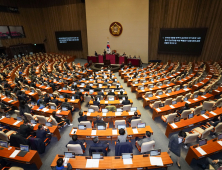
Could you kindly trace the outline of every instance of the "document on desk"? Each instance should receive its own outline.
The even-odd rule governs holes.
[[[174,127],[172,128],[177,128],[178,126],[174,123],[169,124]]]
[[[218,115],[214,112],[213,111],[209,112],[214,115]]]
[[[173,105],[170,105],[170,106],[172,109],[175,108]]]
[[[43,112],[46,112],[50,109],[45,108],[42,109]]]
[[[17,121],[12,125],[16,125],[22,121]]]
[[[155,97],[159,98],[161,97],[157,96]]]
[[[35,94],[31,92],[30,91],[29,95]]]
[[[128,112],[129,115],[134,115],[134,112]]]
[[[222,147],[222,141],[217,141],[219,145],[220,144]]]
[[[203,117],[207,119],[209,118],[209,117],[203,114],[204,115],[200,115]]]
[[[69,163],[69,158],[64,158],[64,166],[67,166],[68,161]]]
[[[156,108],[156,109],[159,113],[161,110],[160,108]]]
[[[138,132],[137,128],[132,128],[133,133],[135,134],[139,133]]]
[[[195,101],[198,101],[198,99],[196,98],[192,99]]]
[[[0,119],[0,120],[6,117],[4,116],[3,115]]]
[[[206,155],[207,154],[201,147],[197,147],[196,150],[202,155]]]
[[[149,98],[146,98],[144,99],[149,100]]]
[[[62,111],[60,110],[59,110],[55,113],[60,113]]]
[[[205,98],[206,98],[208,97],[202,96],[200,97]]]
[[[106,113],[102,113],[102,116],[106,116]]]
[[[189,104],[192,102],[186,101],[185,102]]]
[[[105,101],[105,104],[108,104],[108,101]]]
[[[162,166],[163,166],[162,158],[160,157],[156,157],[150,156],[150,161],[151,165]]]
[[[215,90],[216,92],[220,92],[221,91]]]
[[[98,168],[99,166],[99,159],[87,159],[86,166],[86,168]]]
[[[168,93],[165,95],[170,96]]]
[[[113,129],[112,131],[112,135],[117,135],[117,129]]]
[[[77,130],[78,129],[73,129],[71,133],[72,134],[76,134]]]
[[[115,112],[115,116],[121,116],[122,112]]]
[[[96,135],[96,130],[92,130],[91,135],[94,136]]]
[[[184,89],[182,90],[188,91],[190,89]]]
[[[90,116],[92,114],[89,112],[87,112],[87,116]]]
[[[128,159],[123,159],[123,163],[124,165],[133,164],[132,161],[132,159],[130,158]]]
[[[13,158],[15,158],[20,151],[21,150],[16,150],[8,157]]]

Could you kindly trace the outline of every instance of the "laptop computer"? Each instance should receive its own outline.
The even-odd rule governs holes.
[[[31,121],[31,124],[36,124],[36,122],[33,118]]]
[[[22,117],[18,116],[17,119],[17,121],[22,121]]]
[[[4,148],[1,149],[5,148],[8,148],[8,142],[6,141],[0,140],[0,146]]]
[[[203,145],[207,144],[207,139],[203,139],[199,141],[199,146],[203,146]]]
[[[51,127],[53,125],[49,122],[47,122],[45,124],[47,127]]]
[[[150,156],[157,156],[161,154],[161,149],[157,149],[155,150],[151,150],[150,152]]]
[[[17,156],[24,157],[25,156],[28,151],[29,153],[29,146],[27,145],[20,144],[20,150],[21,150]]]
[[[73,152],[64,152],[65,159],[66,158],[75,158],[75,153]]]
[[[88,109],[89,114],[90,113],[94,112],[94,109]]]
[[[188,119],[193,118],[194,117],[194,113],[192,113],[188,115]]]
[[[172,105],[177,104],[177,102],[178,101],[174,100],[172,101]]]
[[[114,97],[109,97],[109,101],[114,101]]]
[[[131,106],[130,111],[134,112],[137,111],[137,107],[132,107]]]
[[[51,106],[52,111],[53,110],[56,110],[56,106]]]
[[[97,125],[97,130],[106,130],[106,126],[102,125]]]
[[[68,111],[68,108],[66,107],[62,107],[62,111]]]
[[[201,110],[201,115],[205,114],[206,112],[206,110]]]
[[[124,124],[122,125],[117,125],[118,130],[121,129],[125,129],[126,127],[126,125]]]
[[[103,152],[92,152],[92,159],[103,159]]]
[[[64,98],[64,96],[62,95],[60,95],[59,98]]]
[[[89,92],[89,94],[93,94],[94,93],[94,89],[90,89]]]
[[[78,125],[78,129],[82,130],[86,130],[86,125]]]
[[[153,97],[153,94],[149,94],[148,97]]]
[[[185,96],[184,101],[187,101],[189,99],[186,97]]]
[[[145,128],[146,127],[146,123],[138,123],[137,126],[137,128]]]
[[[133,157],[133,153],[122,153],[122,159],[132,159]]]

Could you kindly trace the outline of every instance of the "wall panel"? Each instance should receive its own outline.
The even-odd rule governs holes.
[[[165,62],[169,60],[176,61],[190,61],[197,60],[195,61],[208,60],[217,60],[222,59],[222,1],[214,0],[154,0],[150,0],[149,19],[149,59],[159,59]],[[159,34],[160,28],[198,28],[201,27],[207,27],[208,30],[202,52],[201,56],[178,55],[164,54],[158,54],[158,48]]]

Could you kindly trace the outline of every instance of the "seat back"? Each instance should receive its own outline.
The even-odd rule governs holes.
[[[45,117],[43,116],[38,115],[36,116],[37,118],[39,123],[41,124],[45,124],[47,121]]]
[[[166,104],[164,105],[171,105],[172,103],[172,98],[167,98],[164,103]]]
[[[132,106],[130,105],[124,105],[122,110],[124,111],[129,110],[130,110]]]
[[[125,120],[115,120],[115,128],[118,128],[118,125],[122,125],[127,123],[126,122]]]
[[[182,101],[183,96],[181,95],[182,96],[177,96],[176,100],[177,102],[177,103]]]
[[[222,132],[222,122],[220,122],[220,124],[219,122],[215,128],[215,132],[214,130],[215,133],[220,132]]]
[[[177,113],[172,113],[168,115],[167,118],[166,123],[170,123],[174,122],[174,119],[177,115]]]
[[[56,111],[57,107],[55,103],[49,102],[50,109],[53,109],[54,111],[53,107],[54,107]]]
[[[42,93],[40,89],[36,89],[37,92],[40,97],[42,94]]]
[[[205,129],[203,133],[202,134],[201,139],[205,139],[209,134],[210,136],[210,133],[213,129],[215,127],[211,126],[209,128]]]
[[[91,96],[85,96],[84,99],[87,103],[90,102],[91,98]]]
[[[152,108],[158,108],[161,102],[162,101],[155,101]]]
[[[203,109],[209,111],[211,111],[215,103],[216,102],[208,101],[204,101],[203,104]]]
[[[218,107],[222,107],[222,98],[218,99],[216,102],[216,106]]]
[[[24,114],[29,121],[34,120],[33,116],[29,113],[27,113],[25,112]]]
[[[50,115],[52,125],[58,126],[56,125],[58,124],[55,118],[51,115],[51,117]]]
[[[131,121],[131,127],[137,127],[137,124],[142,122],[141,119],[134,119],[132,120]]]
[[[195,91],[191,96],[191,97],[193,100],[196,95],[198,96],[199,92],[200,91]]]
[[[191,93],[187,93],[184,97],[185,98],[190,99]]]
[[[20,116],[20,111],[18,110],[14,110],[14,113],[18,116]]]
[[[80,125],[86,125],[86,128],[92,128],[91,122],[89,121],[82,121],[81,120]]]
[[[190,134],[188,133],[185,139],[184,144],[192,143],[196,142],[197,139],[199,134],[197,133]]]
[[[80,144],[69,144],[67,145],[68,151],[74,152],[74,153],[79,155],[84,153],[83,152],[83,151]]]
[[[191,110],[184,110],[181,115],[181,117],[182,119],[187,118],[190,113],[191,113]]]
[[[151,92],[146,92],[145,94],[145,98],[146,98],[151,94],[153,93]]]
[[[194,115],[196,115],[201,114],[201,110],[203,110],[203,106],[201,105],[202,106],[197,106],[194,110]]]
[[[146,142],[142,143],[141,148],[141,153],[148,152],[151,150],[153,150],[155,145],[155,141],[149,141],[151,142]]]
[[[94,109],[94,111],[99,111],[99,107],[94,105],[90,105],[89,108],[90,109]]]
[[[165,92],[168,93],[169,93],[171,89],[172,92],[172,88],[170,87],[168,87]]]
[[[8,137],[7,136],[4,132],[0,131],[0,140],[7,141],[8,141]]]

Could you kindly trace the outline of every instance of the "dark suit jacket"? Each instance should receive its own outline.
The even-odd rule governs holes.
[[[48,130],[50,129],[44,130],[39,130],[39,128],[36,132],[36,138],[39,138],[43,140],[43,142],[46,138],[46,134],[51,132]]]
[[[104,123],[104,124],[106,123],[102,120],[96,120],[95,122],[94,120],[94,125],[95,127],[97,123],[102,123],[100,124]]]
[[[126,105],[130,104],[130,100],[126,100],[122,101],[123,106],[124,105]]]
[[[61,105],[61,109],[63,107],[68,107],[68,110],[72,110],[72,109],[71,105],[67,102],[63,102]]]
[[[79,116],[78,120],[79,124],[81,121],[87,121],[87,116],[85,115],[80,117]]]
[[[180,157],[181,148],[183,144],[183,142],[179,144],[178,141],[178,134],[175,134],[171,136],[169,140],[169,144],[168,147],[170,150],[171,151],[176,155]]]
[[[101,103],[97,101],[93,101],[93,105],[99,106],[100,104]]]
[[[122,143],[117,143],[115,147],[115,156],[122,156],[122,153],[132,153],[133,151],[133,147],[131,143],[132,142],[124,142]]]
[[[113,92],[109,92],[108,95],[114,95],[115,97],[115,93]]]
[[[82,149],[85,150],[85,148],[82,141],[78,140],[76,141],[70,140],[69,142],[66,146],[66,148],[68,144],[75,144],[80,144]]]
[[[58,106],[59,105],[59,101],[56,99],[52,99],[52,101],[51,102],[56,104]]]
[[[19,133],[24,137],[27,138],[30,134],[30,133],[32,130],[34,128],[29,125],[21,124],[23,125],[20,125]]]
[[[213,122],[215,123],[209,122],[212,126],[216,127],[218,124],[219,123],[220,123],[222,122],[218,120],[216,121]]]
[[[126,97],[128,95],[118,95],[118,98],[121,99],[123,98],[121,97]]]
[[[98,92],[98,95],[100,95],[104,96],[104,93],[102,92]]]
[[[44,101],[45,103],[49,103],[51,101],[51,97],[44,97]]]
[[[127,120],[130,122],[135,119],[140,119],[140,117],[133,116]]]

